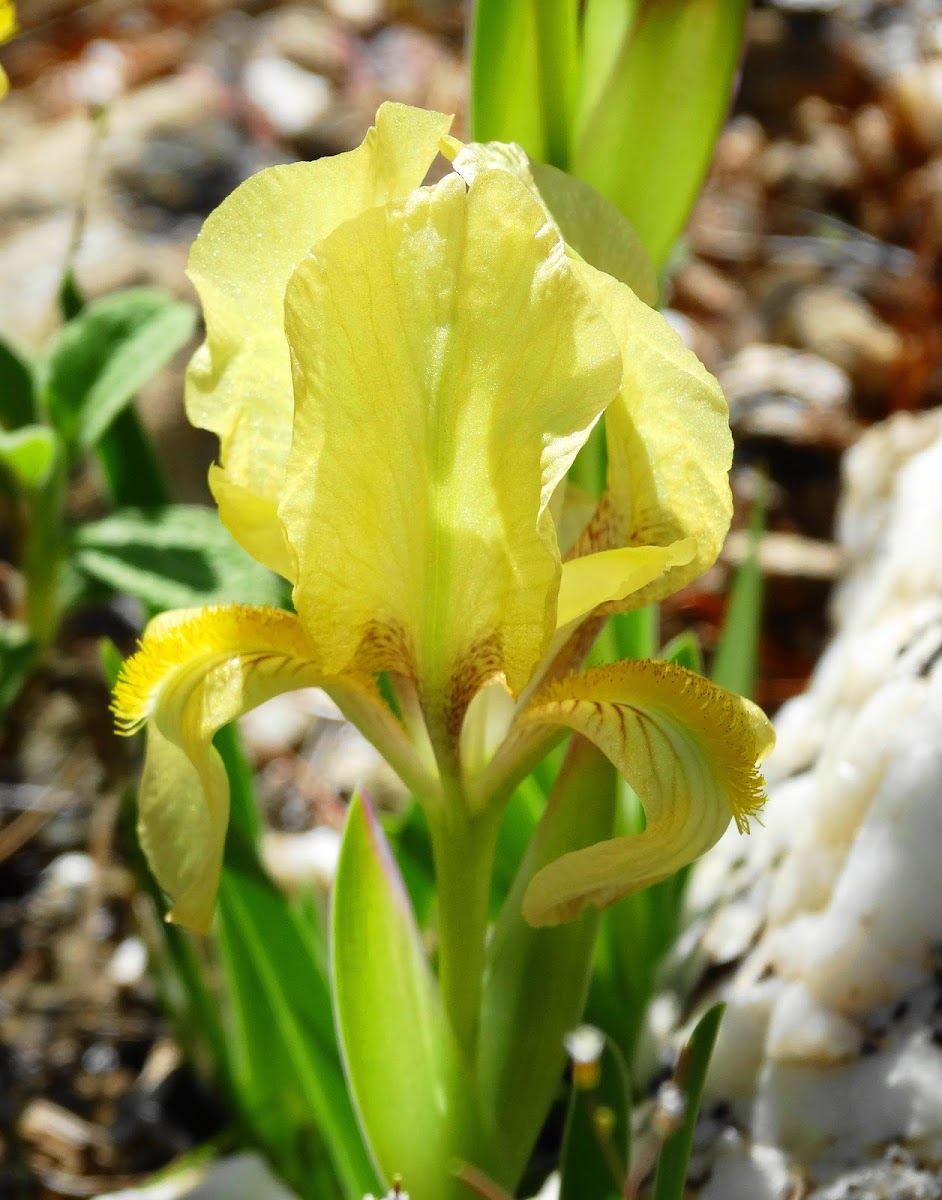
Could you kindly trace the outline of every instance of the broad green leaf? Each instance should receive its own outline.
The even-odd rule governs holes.
[[[534,9],[538,57],[538,77],[546,150],[544,161],[563,170],[568,169],[578,101],[580,59],[578,13],[578,0],[531,0]]]
[[[30,490],[40,487],[48,477],[55,461],[57,449],[57,439],[54,431],[43,425],[26,425],[8,433],[0,429],[0,466],[7,469],[21,487]]]
[[[97,442],[96,451],[108,493],[113,505],[118,507],[135,506],[148,508],[169,504],[173,497],[152,441],[134,407],[130,406],[120,412]]]
[[[516,141],[533,159],[567,169],[579,98],[580,62],[578,0],[479,0],[475,7],[471,58],[472,124],[475,141]]]
[[[135,288],[112,294],[87,306],[63,328],[53,344],[46,367],[44,400],[50,420],[75,453],[93,448],[117,416],[131,403],[136,392],[162,368],[191,338],[197,316],[192,305],[178,301],[155,289]]]
[[[248,604],[280,604],[283,588],[277,577],[249,557],[222,526],[214,510],[198,506],[170,505],[154,509],[123,509],[99,521],[85,524],[75,533],[74,554],[76,565],[86,574],[158,610],[237,601]]]
[[[86,303],[85,298],[77,280],[73,265],[69,262],[62,276],[57,296],[60,312],[64,321],[70,322],[81,313]]]
[[[26,356],[9,342],[0,337],[0,425],[13,430],[36,421],[36,389],[33,368]]]
[[[61,569],[65,550],[64,515],[67,482],[65,458],[55,433],[41,426],[33,426],[5,437],[21,483],[28,489],[20,568],[26,583],[26,620],[33,636],[40,645],[47,645],[56,634],[64,608],[64,597],[61,586]]]
[[[577,131],[581,129],[587,115],[593,111],[609,80],[625,42],[631,33],[633,15],[637,7],[637,0],[586,0],[582,25],[582,71],[577,126]]]
[[[572,157],[571,170],[615,203],[632,223],[655,264],[662,266],[690,211],[705,174],[728,106],[738,61],[748,0],[633,0],[626,8],[627,32],[606,83],[581,126]],[[607,63],[593,51],[602,72]],[[586,86],[597,90],[596,79]]]
[[[117,414],[97,441],[96,449],[107,490],[113,505],[149,507],[171,503],[172,496],[152,442],[132,405]],[[62,279],[59,295],[60,308],[64,319],[70,321],[82,312],[87,305],[70,263]]]
[[[686,630],[676,636],[662,648],[660,657],[667,661],[674,663],[687,669],[703,674],[702,654],[698,638],[693,630]]]
[[[409,1194],[447,1200],[468,1196],[463,1186],[449,1173],[455,1158],[486,1167],[475,1161],[477,1144],[473,1075],[462,1060],[446,1017],[403,882],[373,812],[363,798],[355,797],[349,809],[334,891],[331,946],[336,1013],[349,1084],[372,1152],[387,1181],[400,1172]]]
[[[712,664],[711,678],[722,687],[747,697],[753,696],[758,666],[758,654],[762,620],[763,580],[759,557],[759,546],[766,519],[764,496],[754,506],[750,519],[748,551],[737,570],[727,604],[720,638]]]
[[[257,846],[259,822],[250,772],[232,727],[218,733],[215,742],[225,764],[230,783],[231,817],[219,894],[217,923],[232,1021],[230,1045],[231,1069],[241,1112],[260,1141],[275,1157],[276,1164],[306,1200],[322,1200],[311,1185],[316,1164],[327,1153],[344,1194],[357,1196],[377,1185],[348,1095],[335,1036],[329,987],[320,965],[322,955],[311,930],[270,879],[260,861]]]
[[[591,744],[577,737],[572,743],[489,944],[487,977],[482,1008],[478,1069],[482,1111],[488,1126],[499,1183],[515,1188],[559,1085],[565,1058],[562,1038],[582,1018],[599,920],[598,911],[585,912],[578,920],[551,928],[532,928],[521,914],[523,894],[536,872],[564,852],[600,841],[612,835],[618,777],[610,762]]]
[[[721,1003],[714,1006],[701,1018],[681,1056],[673,1080],[682,1093],[685,1104],[683,1116],[679,1126],[664,1142],[659,1156],[651,1200],[684,1200],[686,1192],[685,1188],[691,1149],[707,1071],[726,1004]]]
[[[39,655],[39,647],[32,637],[28,628],[19,622],[0,619],[0,720],[21,690],[37,662]]]
[[[476,0],[472,35],[471,68],[471,121],[474,139],[478,141],[513,141],[522,146],[532,158],[543,162],[547,160],[546,140],[541,106],[537,33],[536,29],[537,17],[532,0],[518,0],[512,4],[504,0]]]
[[[435,899],[435,871],[427,819],[419,803],[413,798],[405,811],[399,819],[384,823],[385,831],[392,847],[420,928],[424,928],[434,907]]]

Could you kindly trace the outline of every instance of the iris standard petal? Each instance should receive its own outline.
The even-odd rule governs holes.
[[[220,874],[229,808],[227,773],[211,740],[219,728],[272,696],[301,687],[327,684],[340,704],[346,694],[355,694],[359,706],[371,705],[379,714],[385,710],[368,681],[327,679],[297,616],[276,609],[227,606],[166,613],[149,624],[138,651],[125,662],[115,692],[113,708],[119,730],[127,734],[147,725],[146,759],[139,793],[139,836],[155,877],[174,902],[168,919],[202,932],[209,927]]]
[[[667,546],[632,546],[604,551],[568,560],[563,566],[557,613],[557,630],[565,630],[594,611],[600,606],[620,602],[645,588],[673,567],[689,563],[696,553],[696,544],[691,537]]]
[[[583,263],[574,263],[574,270],[592,298],[606,315],[622,351],[624,370],[620,393],[606,411],[605,426],[608,457],[607,489],[598,511],[569,557],[576,557],[623,546],[669,546],[693,538],[696,553],[620,603],[613,603],[602,611],[618,611],[651,603],[672,593],[700,575],[716,560],[733,513],[728,474],[733,455],[727,403],[717,382],[687,348],[666,320],[609,276]]]
[[[502,672],[514,693],[525,685],[553,633],[560,561],[548,503],[579,448],[620,384],[621,364],[607,324],[573,276],[564,248],[529,191],[507,172],[483,172],[468,189],[458,176],[349,221],[319,245],[290,281],[285,322],[295,364],[296,426],[280,513],[300,566],[294,606],[334,672],[355,662],[417,676],[424,703],[442,714],[447,732],[456,735],[467,703],[485,680]]]
[[[647,818],[644,832],[607,841],[558,858],[535,876],[524,897],[524,915],[536,926],[574,919],[589,903],[605,907],[630,892],[655,883],[692,861],[717,841],[733,818],[742,832],[764,802],[763,781],[756,764],[769,752],[775,737],[770,723],[755,705],[716,686],[693,672],[662,662],[632,660],[594,669],[551,685],[533,701],[521,721],[567,726],[586,737],[608,756],[641,798]]]
[[[513,143],[490,142],[464,144],[450,137],[443,140],[442,151],[453,160],[454,169],[470,183],[481,170],[500,169],[509,171],[533,192],[569,247],[587,262],[630,287],[647,304],[657,303],[658,283],[655,269],[632,226],[613,204],[584,182],[552,166],[532,161],[521,147]]]
[[[191,422],[216,433],[221,439],[220,462],[211,480],[223,522],[252,555],[290,579],[294,568],[277,519],[277,506],[290,444],[293,403],[290,360],[284,333],[284,291],[295,268],[315,244],[343,222],[371,207],[405,195],[421,184],[452,118],[388,102],[379,109],[375,126],[357,149],[337,156],[262,170],[235,190],[206,221],[191,250],[188,271],[201,300],[206,323],[206,341],[194,357],[187,374],[186,408]]]

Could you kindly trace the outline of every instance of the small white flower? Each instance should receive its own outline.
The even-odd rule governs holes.
[[[564,1044],[573,1066],[573,1083],[579,1090],[592,1090],[598,1085],[600,1073],[600,1064],[605,1042],[603,1033],[596,1027],[584,1023],[565,1036]]]

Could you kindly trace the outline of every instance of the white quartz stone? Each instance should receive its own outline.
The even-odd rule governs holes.
[[[183,1170],[148,1186],[109,1193],[109,1200],[294,1200],[293,1194],[277,1181],[261,1157],[252,1153],[242,1153],[218,1160],[208,1166]]]
[[[895,1144],[907,1147],[919,1171],[942,1162],[942,974],[942,668],[942,412],[917,417],[902,415],[868,432],[846,456],[844,494],[838,526],[846,567],[834,600],[835,634],[804,695],[785,706],[776,722],[779,742],[766,768],[771,793],[760,826],[746,839],[730,831],[696,869],[688,893],[690,929],[701,930],[697,954],[727,975],[723,983],[698,994],[698,1006],[722,996],[728,1005],[708,1078],[707,1097],[732,1102],[742,1119],[743,1143],[735,1153],[717,1142],[712,1175],[700,1200],[753,1200],[784,1196],[788,1174],[830,1190]]]

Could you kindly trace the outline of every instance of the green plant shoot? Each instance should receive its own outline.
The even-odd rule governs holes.
[[[545,1057],[560,1066],[555,1033],[524,1062],[507,1022],[533,954],[520,930],[554,928],[673,874],[713,844],[733,820],[743,832],[764,798],[757,763],[772,745],[772,729],[757,707],[671,662],[637,658],[585,669],[592,640],[610,614],[638,610],[683,586],[714,561],[730,520],[728,411],[716,382],[625,280],[650,280],[629,228],[611,211],[612,236],[594,241],[584,185],[555,174],[547,187],[518,147],[457,144],[446,116],[386,103],[359,149],[332,159],[265,170],[245,183],[208,219],[192,250],[189,270],[203,304],[208,334],[187,375],[189,417],[219,435],[222,452],[209,478],[225,526],[250,554],[292,585],[295,612],[234,603],[166,613],[153,620],[114,689],[119,729],[147,731],[147,748],[139,802],[139,837],[158,881],[173,900],[170,919],[202,932],[210,927],[223,863],[230,785],[212,737],[239,714],[284,690],[319,685],[376,746],[422,804],[433,847],[437,904],[437,972],[433,974],[413,911],[365,801],[351,806],[335,899],[333,985],[341,1042],[360,1119],[382,1175],[432,1197],[462,1196],[461,1163],[514,1189],[550,1100]],[[592,833],[575,821],[564,789],[507,899],[507,921],[491,957],[488,948],[491,884],[500,823],[517,785],[572,732],[597,748],[629,782],[646,808],[644,833],[612,836],[611,811]],[[605,420],[608,457],[605,493],[590,513],[568,489],[566,473],[597,422]],[[509,1144],[494,1117],[510,1055],[541,1084],[529,1091],[518,1077],[521,1134]],[[420,185],[440,147],[455,169],[432,187]],[[368,1027],[385,985],[384,1036]],[[587,972],[591,955],[576,941],[568,958]],[[410,1069],[410,1104],[397,1094]]]

